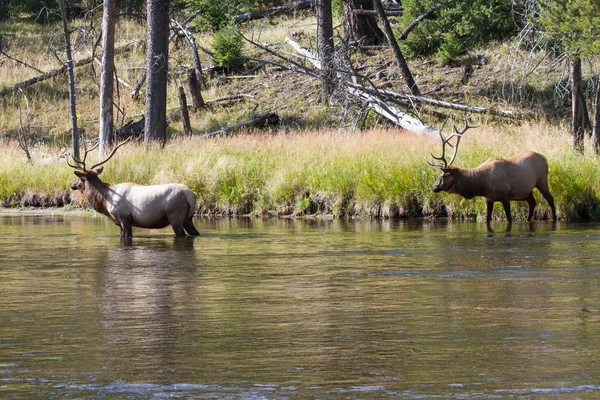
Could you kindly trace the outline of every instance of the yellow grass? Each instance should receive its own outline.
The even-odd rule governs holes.
[[[177,182],[185,183],[199,195],[199,210],[204,213],[275,215],[323,214],[337,216],[412,217],[441,214],[444,206],[452,218],[481,217],[484,213],[483,199],[464,200],[458,195],[434,194],[429,190],[440,171],[426,163],[431,159],[430,153],[440,153],[439,139],[418,136],[399,130],[372,130],[363,132],[335,131],[329,130],[274,135],[250,134],[212,139],[186,137],[172,140],[164,150],[156,149],[147,150],[143,145],[127,145],[108,163],[102,176],[107,182],[131,181],[142,184]],[[568,137],[564,129],[539,122],[517,126],[480,127],[467,131],[454,164],[463,167],[474,167],[490,157],[507,157],[528,148],[546,154],[550,165],[550,186],[557,203],[560,219],[597,219],[600,215],[599,187],[600,169],[596,155],[577,155],[570,149]],[[42,166],[39,160],[58,152],[58,148],[40,147],[33,150],[33,165],[26,164],[23,153],[13,144],[3,144],[3,157],[0,163],[0,198],[19,207],[35,193],[41,198],[68,195],[68,185],[74,176],[65,162]],[[548,217],[550,208],[539,195],[538,217]],[[515,203],[513,207],[517,218],[525,218],[526,206]],[[74,205],[85,204],[80,196],[74,196]],[[503,218],[501,207],[497,207],[496,218]]]

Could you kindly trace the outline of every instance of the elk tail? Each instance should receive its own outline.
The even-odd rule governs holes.
[[[189,217],[193,217],[195,213],[196,210],[197,198],[196,194],[192,191],[190,191],[186,193],[186,195],[189,207],[188,214]]]

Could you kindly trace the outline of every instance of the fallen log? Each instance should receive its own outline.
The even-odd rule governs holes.
[[[146,116],[142,115],[141,119],[137,121],[130,121],[125,125],[115,131],[115,137],[118,143],[131,137],[138,139],[142,138],[144,132],[145,124],[145,117]]]
[[[68,71],[68,67],[66,63],[60,68],[44,73],[38,76],[5,88],[0,89],[0,97],[32,85],[52,78],[63,74]],[[144,43],[144,40],[133,42],[115,49],[115,54],[120,54],[131,50],[139,45]],[[91,56],[74,62],[74,68],[89,64],[94,62],[95,56]]]
[[[236,24],[264,18],[271,17],[283,14],[311,8],[316,5],[316,0],[300,0],[298,1],[293,1],[284,5],[240,14],[233,16],[234,22]]]
[[[378,96],[367,93],[361,85],[355,84],[356,86],[348,87],[348,93],[366,103],[369,107],[379,114],[390,120],[397,125],[404,129],[419,135],[426,134],[438,134],[437,130],[423,123],[419,120],[386,103]],[[285,42],[291,46],[300,53],[317,68],[320,68],[321,63],[317,55],[303,48],[296,42],[288,37]]]
[[[355,9],[351,12],[356,15],[369,16],[378,16],[378,15],[376,10],[371,10]],[[403,10],[394,10],[386,9],[385,11],[385,15],[388,16],[402,16],[403,14]]]
[[[411,116],[405,113],[393,106],[388,104],[378,97],[370,94],[358,88],[350,87],[348,89],[348,93],[357,97],[367,104],[367,106],[376,112],[402,128],[418,135],[435,135],[436,137],[440,134],[438,130],[423,123],[418,119]]]
[[[201,135],[201,137],[208,138],[223,134],[227,134],[233,132],[242,128],[255,128],[260,129],[264,128],[268,126],[275,126],[279,124],[280,120],[279,116],[274,113],[267,113],[259,116],[250,120],[221,129],[217,131]]]
[[[435,106],[459,111],[484,114],[488,114],[507,117],[521,117],[524,113],[515,111],[490,108],[486,108],[474,106],[470,106],[429,98],[422,96],[417,96],[380,89],[367,88],[361,85],[354,83],[348,83],[349,86],[355,89],[359,89],[373,95],[381,96],[429,104]]]

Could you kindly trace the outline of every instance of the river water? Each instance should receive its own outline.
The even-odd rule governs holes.
[[[175,239],[170,230],[135,230],[131,243],[121,243],[118,228],[101,216],[57,213],[44,215],[0,214],[0,398],[216,398],[220,399],[345,398],[599,398],[600,382],[600,225],[541,222],[514,224],[510,233],[504,233],[502,224],[495,225],[496,232],[487,232],[485,224],[424,221],[330,221],[197,219],[200,238]]]

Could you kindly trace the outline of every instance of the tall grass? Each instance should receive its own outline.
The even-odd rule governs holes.
[[[102,176],[106,182],[131,181],[142,184],[181,182],[191,187],[199,195],[199,211],[203,213],[237,215],[244,214],[267,215],[328,215],[336,217],[366,216],[377,217],[415,217],[425,215],[448,215],[454,218],[483,217],[486,203],[480,198],[466,200],[457,195],[434,194],[429,190],[440,170],[427,165],[431,153],[440,153],[439,139],[418,136],[398,130],[374,130],[364,132],[325,131],[272,135],[246,134],[228,138],[206,139],[191,137],[173,139],[165,149],[147,149],[141,145],[126,145],[107,164]],[[506,157],[528,148],[546,154],[550,165],[550,189],[555,198],[560,218],[568,220],[600,219],[600,195],[599,190],[600,166],[598,157],[592,154],[578,155],[570,149],[568,137],[560,128],[541,123],[532,123],[516,127],[481,127],[470,130],[463,139],[455,164],[464,167],[474,167],[490,157]],[[34,163],[28,164],[16,144],[3,144],[3,157],[0,161],[0,199],[10,206],[38,205],[59,205],[84,206],[85,202],[81,195],[69,194],[69,184],[74,178],[70,168],[63,162],[43,166],[38,161],[59,149],[37,148],[34,152]],[[537,218],[548,217],[550,211],[546,201],[535,191],[538,202]],[[513,202],[515,218],[526,218],[526,202]],[[504,218],[502,207],[496,206],[495,218]]]

